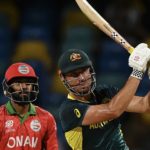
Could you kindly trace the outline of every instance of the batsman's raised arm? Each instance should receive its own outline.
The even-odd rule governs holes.
[[[84,125],[88,125],[94,123],[98,123],[98,122],[110,120],[118,118],[126,109],[126,108],[133,97],[135,93],[140,82],[139,80],[134,78],[135,77],[129,77],[129,78],[125,85],[115,96],[111,98],[109,102],[105,104],[95,105],[89,106],[89,107],[86,113],[82,123]]]
[[[142,79],[144,73],[146,70],[148,60],[149,62],[150,56],[150,50],[147,46],[147,44],[142,43],[135,48],[134,52],[130,55],[129,60],[129,66],[133,68],[133,73],[132,71],[131,75],[123,88],[111,99],[109,103],[94,106],[90,106],[87,111],[84,118],[82,123],[85,125],[98,122],[101,121],[114,119],[120,116],[126,109],[128,105],[133,98],[137,89],[141,79]]]

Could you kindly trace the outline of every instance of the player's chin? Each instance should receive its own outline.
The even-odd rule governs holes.
[[[19,94],[19,97],[22,101],[27,102],[28,102],[30,98],[29,97],[29,96],[25,94],[21,94],[20,96]]]
[[[21,94],[19,95],[20,99],[28,100],[26,99],[28,99],[28,95],[26,94]]]
[[[77,90],[79,93],[83,93],[84,94],[88,92],[89,92],[90,87],[88,86],[80,86],[82,87],[78,87]]]

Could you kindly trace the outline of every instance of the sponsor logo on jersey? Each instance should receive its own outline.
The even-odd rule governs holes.
[[[12,121],[14,120],[7,120],[5,123],[5,128],[9,128],[13,127],[14,122]]]
[[[21,136],[11,137],[10,136],[7,143],[7,147],[11,149],[13,149],[19,147],[26,147],[27,146],[32,148],[36,148],[38,141],[38,137],[32,137],[26,136],[25,138],[22,134]]]
[[[99,123],[93,124],[92,123],[89,127],[89,129],[95,129],[102,128],[110,122],[108,121],[104,121]]]
[[[76,108],[74,110],[75,115],[76,113],[77,118],[80,118],[81,116],[81,115],[80,111]]]
[[[34,131],[36,132],[40,131],[41,127],[41,123],[37,120],[32,120],[30,124],[30,128]]]
[[[5,123],[5,129],[6,127],[5,131],[6,133],[11,132],[15,132],[15,129],[13,128],[14,124],[13,120],[7,120]]]

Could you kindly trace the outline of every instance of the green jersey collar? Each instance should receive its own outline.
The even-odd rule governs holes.
[[[10,101],[9,100],[6,104],[6,108],[9,114],[13,115],[14,114],[18,114],[13,107]],[[35,115],[36,113],[35,107],[31,102],[30,105],[28,113],[30,115]]]

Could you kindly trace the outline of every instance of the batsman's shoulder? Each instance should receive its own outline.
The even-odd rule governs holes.
[[[38,106],[35,106],[36,113],[40,114],[41,115],[52,115],[50,112]]]
[[[0,108],[0,114],[4,113],[5,109],[6,111],[6,106],[5,105],[1,105]]]
[[[67,99],[60,105],[59,109],[59,113],[60,117],[62,115],[68,115],[69,112],[73,110],[74,110],[75,107],[79,105],[79,102],[77,100],[73,100]]]
[[[102,84],[98,84],[96,88],[96,91],[105,91],[115,89],[117,90],[118,88],[112,85]]]
[[[1,115],[0,120],[0,128],[2,123],[3,124],[5,116],[6,116],[7,112],[6,106],[5,105],[1,105],[0,108],[0,117]]]
[[[100,84],[96,87],[95,91],[96,93],[104,95],[111,97],[115,95],[119,90],[118,88],[112,85]]]
[[[72,101],[71,101],[67,99],[68,100],[63,101],[60,106],[59,109],[60,112],[65,110],[65,109],[71,105]]]

